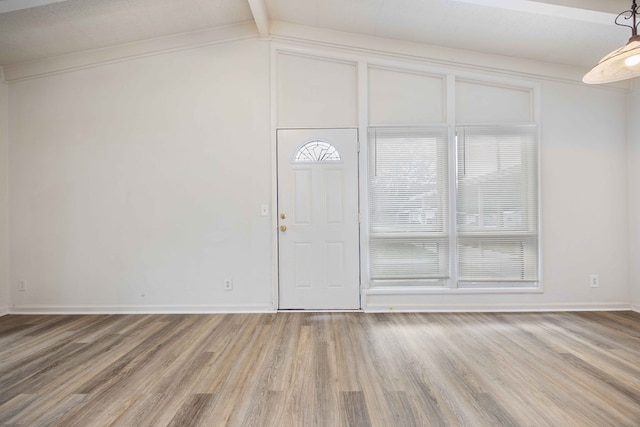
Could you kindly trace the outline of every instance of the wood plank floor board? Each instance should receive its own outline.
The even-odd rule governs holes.
[[[349,315],[338,314],[333,319],[331,323],[335,355],[338,384],[337,386],[339,391],[361,391],[358,379],[358,372],[354,367],[358,366],[357,354],[353,349],[358,342],[356,328],[354,327],[355,319]]]
[[[553,407],[553,397],[548,395],[546,391],[547,382],[540,379],[535,370],[531,369],[530,361],[519,359],[516,363],[513,356],[509,351],[511,341],[506,342],[490,338],[490,334],[486,334],[482,346],[491,347],[493,351],[489,355],[481,357],[474,357],[474,366],[488,379],[484,387],[513,414],[518,417],[521,425],[526,425],[528,420],[537,420],[536,425],[541,426],[552,426],[557,425],[558,419],[552,421],[548,414],[548,408]],[[463,349],[464,354],[474,354],[473,349]],[[540,402],[536,405],[529,405],[530,401]],[[563,423],[559,425],[567,425]]]
[[[215,400],[213,394],[194,394],[182,405],[169,424],[170,427],[187,427],[203,425],[201,420],[208,407],[211,407]]]
[[[640,426],[640,314],[629,312],[541,313],[436,313],[432,314],[286,313],[270,314],[31,316],[0,316],[0,426],[378,426],[561,426]]]
[[[179,316],[175,322],[161,319],[158,323],[163,325],[162,329],[157,330],[147,339],[124,356],[102,370],[95,378],[79,387],[76,392],[82,394],[87,394],[87,404],[93,406],[91,414],[87,414],[83,411],[70,411],[59,421],[61,425],[89,425],[91,418],[98,417],[106,423],[115,421],[120,415],[124,411],[135,402],[137,396],[144,393],[149,387],[149,383],[153,383],[160,378],[153,373],[162,372],[166,367],[166,359],[172,358],[175,354],[175,349],[189,336],[188,329],[197,322],[197,318]],[[130,393],[121,393],[127,389]]]
[[[29,365],[14,370],[15,375],[8,375],[3,378],[1,384],[8,384],[8,386],[0,388],[0,406],[17,394],[27,393],[39,387],[41,383],[41,379],[49,378],[48,372],[56,368],[58,364],[62,361],[64,357],[75,357],[85,349],[87,345],[71,343],[68,343],[64,346],[58,348],[49,355],[42,357],[43,361],[41,365],[36,367]]]
[[[264,399],[264,393],[253,394],[254,391],[263,389],[264,383],[263,379],[264,367],[260,360],[264,357],[267,343],[265,339],[271,331],[271,325],[256,325],[251,335],[246,337],[244,349],[240,356],[234,360],[226,359],[227,364],[219,366],[217,370],[229,372],[223,382],[218,385],[209,388],[210,393],[216,393],[216,403],[203,419],[211,425],[218,423],[222,425],[242,425],[242,421],[248,412],[254,399],[258,401]],[[223,393],[216,392],[221,389],[229,391]]]
[[[355,427],[364,427],[372,425],[370,418],[369,413],[363,392],[355,391],[341,392],[342,398],[342,403],[341,412],[343,415],[343,424]]]
[[[397,427],[411,427],[419,425],[425,425],[425,420],[420,421],[420,417],[417,412],[413,403],[406,392],[402,391],[390,391],[385,393],[386,399],[394,418],[393,421],[393,425]]]
[[[500,343],[493,342],[491,347],[502,349],[494,354],[499,366],[506,370],[515,378],[520,378],[520,382],[503,375],[500,382],[511,396],[518,396],[521,401],[525,401],[526,397],[532,392],[537,392],[539,397],[547,402],[547,406],[542,406],[547,413],[556,406],[553,402],[564,401],[571,404],[564,409],[563,413],[570,413],[574,420],[580,420],[583,416],[582,412],[574,410],[585,403],[586,398],[576,392],[587,385],[580,383],[581,373],[576,371],[574,375],[567,375],[568,366],[563,366],[562,354],[555,350],[555,346],[539,336],[530,332],[520,333],[516,330],[512,330],[507,334],[502,334],[497,337],[504,342]],[[528,407],[520,405],[520,411],[513,411],[517,414]],[[599,425],[605,425],[609,421],[603,418]],[[594,420],[584,419],[582,424],[587,424]],[[512,403],[514,398],[505,400],[506,404]],[[521,384],[527,384],[526,388],[522,388]],[[554,425],[556,423],[550,422],[546,424]],[[500,358],[503,354],[507,358]],[[547,419],[543,414],[542,419]]]
[[[41,322],[33,323],[24,323],[33,327],[24,330],[24,334],[18,334],[20,337],[19,341],[13,344],[6,344],[0,347],[0,358],[8,365],[13,363],[14,369],[8,368],[15,376],[15,369],[31,369],[27,366],[32,362],[41,363],[41,353],[50,354],[58,348],[74,343],[83,333],[85,329],[100,321],[102,317],[90,316],[71,316],[67,319],[62,316],[43,317]],[[29,353],[30,357],[24,357],[25,352]],[[0,334],[0,341],[4,335]],[[0,375],[0,381],[4,380]]]
[[[564,331],[558,335],[556,340],[559,350],[543,359],[547,364],[554,363],[557,368],[563,367],[562,375],[556,385],[564,378],[572,380],[566,388],[575,388],[577,382],[586,392],[579,395],[579,399],[583,401],[591,398],[590,390],[599,390],[600,396],[596,396],[595,399],[600,399],[607,396],[614,396],[615,403],[624,404],[629,399],[626,403],[631,409],[636,407],[640,402],[637,401],[638,379],[640,379],[640,371],[634,366],[629,365],[626,369],[620,367],[620,363],[612,361],[612,357],[617,358],[615,354],[595,342],[590,342],[586,339],[587,329],[583,330],[579,336],[574,328],[574,334]],[[610,379],[625,375],[627,380],[624,385]],[[554,326],[552,330],[556,332],[561,331],[558,326]],[[603,334],[614,333],[610,331],[602,331]],[[558,375],[553,370],[549,375]],[[554,333],[546,335],[553,338]],[[539,357],[546,356],[540,353]],[[523,349],[527,343],[523,343]],[[539,345],[534,348],[543,347]]]
[[[162,394],[143,394],[135,397],[128,407],[121,412],[113,421],[110,425],[116,427],[131,427],[129,426],[143,427],[168,424],[175,416],[181,406],[189,395],[185,393],[179,396],[175,395],[171,396]],[[158,414],[165,414],[168,419],[164,424],[158,424],[157,419]],[[176,402],[175,409],[171,410],[167,408],[166,402]]]
[[[518,424],[523,424],[529,419],[538,419],[540,425],[555,425],[551,422],[547,422],[546,406],[530,406],[526,404],[532,394],[537,394],[539,399],[546,400],[547,385],[553,382],[544,376],[545,364],[541,362],[555,353],[547,341],[541,341],[538,337],[510,324],[497,324],[489,318],[479,314],[485,321],[470,325],[470,330],[465,339],[457,339],[453,348],[454,353],[473,354],[472,364],[467,363],[466,369],[472,370],[483,379],[483,383],[477,385],[478,390],[484,390],[492,395],[507,408],[513,407],[509,412],[518,419]],[[524,348],[519,344],[526,341],[536,343],[530,348]]]
[[[156,394],[160,394],[185,393],[192,392],[193,385],[201,375],[209,371],[209,366],[215,359],[215,353],[207,351],[185,351],[181,348],[176,348],[177,353],[171,364],[164,369],[164,375],[159,377],[155,383],[151,384],[149,388],[145,393]],[[204,324],[202,324],[203,331],[210,331],[210,332],[198,334],[196,330],[187,345],[194,348],[202,348],[208,346],[210,341],[215,338],[214,332],[221,321],[223,317],[209,317],[203,319]]]
[[[360,391],[353,394],[344,394],[353,392],[344,392],[343,397],[348,396],[354,404],[359,404],[359,398],[363,399],[367,406],[377,408],[377,422],[386,425],[392,425],[393,417],[384,392],[389,389],[388,371],[380,363],[380,359],[375,357],[378,353],[374,341],[379,341],[372,338],[371,327],[377,316],[363,316],[355,317],[351,326],[354,346],[350,350],[354,352],[358,360],[351,369],[355,370]]]
[[[21,413],[13,417],[8,424],[10,425],[31,426],[49,426],[54,424],[67,412],[77,406],[81,405],[86,396],[70,394],[66,395],[55,396],[52,400],[45,401],[39,396],[34,396],[37,398],[30,401],[30,405],[24,407]]]
[[[26,394],[17,394],[12,398],[1,405],[0,406],[0,413],[7,424],[10,424],[12,420],[22,413],[26,413],[27,408],[31,407],[32,404],[40,399],[40,396],[36,395]]]
[[[84,369],[92,365],[97,358],[122,342],[123,337],[115,335],[106,335],[92,345],[77,343],[71,344],[77,348],[72,351],[67,350],[62,356],[57,358],[30,377],[19,383],[25,393],[40,394],[46,394],[62,388],[70,388],[77,384],[78,379],[82,378]]]

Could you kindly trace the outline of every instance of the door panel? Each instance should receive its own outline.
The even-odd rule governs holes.
[[[301,130],[277,130],[278,174],[279,261],[279,309],[356,309],[360,307],[359,270],[358,179],[357,129],[305,129]]]

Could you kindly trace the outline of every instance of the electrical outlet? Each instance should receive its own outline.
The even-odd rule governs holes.
[[[26,281],[24,280],[20,280],[19,283],[19,291],[22,292],[26,292],[27,290]]]
[[[592,288],[596,288],[600,286],[599,275],[595,274],[591,274],[590,277],[590,287]]]
[[[224,282],[224,289],[225,291],[229,291],[233,290],[233,280],[231,279],[225,279]]]

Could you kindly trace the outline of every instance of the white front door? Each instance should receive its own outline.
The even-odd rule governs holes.
[[[286,129],[277,131],[279,258],[279,309],[360,309],[359,266],[358,174],[357,129]]]

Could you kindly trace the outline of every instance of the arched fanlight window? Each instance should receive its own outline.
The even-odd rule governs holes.
[[[306,143],[296,153],[294,161],[297,162],[316,162],[339,161],[341,160],[340,154],[334,146],[326,142],[319,140],[314,140]]]

